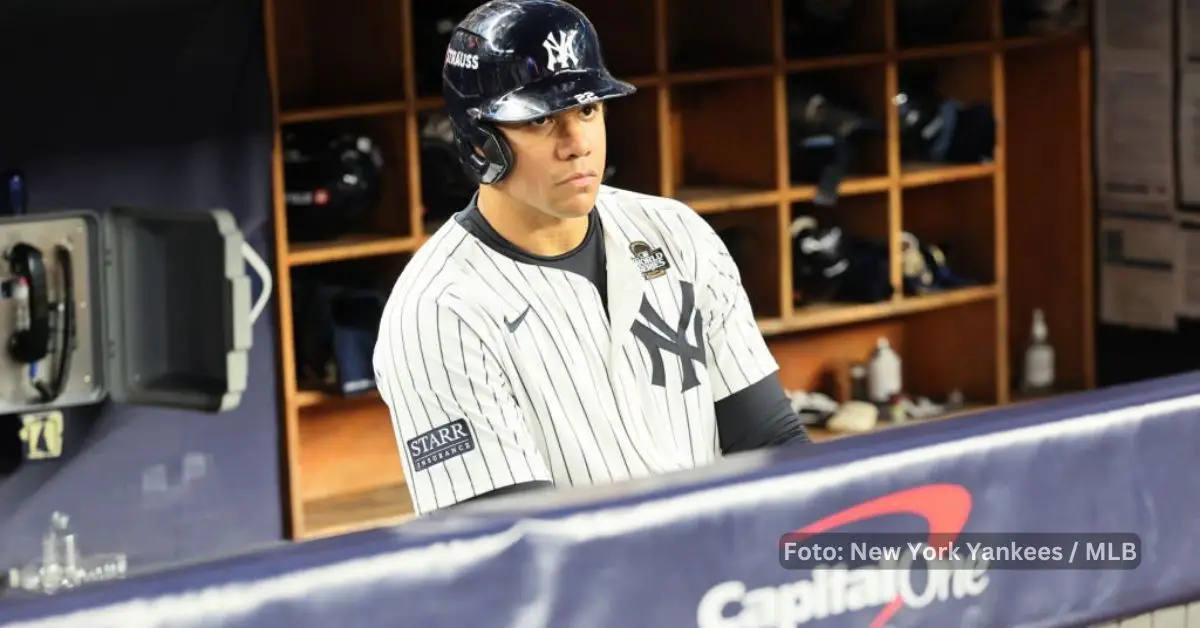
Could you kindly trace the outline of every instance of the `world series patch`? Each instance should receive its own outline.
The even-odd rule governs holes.
[[[645,242],[635,241],[630,244],[630,250],[633,255],[633,261],[645,279],[649,280],[663,276],[670,267],[669,262],[661,248],[653,248]]]
[[[466,419],[458,419],[412,438],[406,443],[415,473],[435,465],[465,454],[476,449],[475,438]]]

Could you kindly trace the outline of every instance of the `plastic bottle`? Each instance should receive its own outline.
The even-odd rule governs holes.
[[[891,347],[887,339],[880,337],[877,342],[877,346],[868,364],[868,384],[870,401],[877,404],[886,404],[890,402],[893,396],[899,394],[902,390],[901,359]]]
[[[860,364],[855,364],[850,368],[851,386],[850,400],[855,401],[865,402],[869,400],[869,387],[867,381],[867,366]]]
[[[1022,388],[1027,392],[1040,392],[1049,390],[1053,387],[1055,380],[1055,355],[1053,347],[1048,343],[1048,331],[1043,311],[1035,308],[1033,315],[1031,334],[1031,340],[1025,352],[1025,362],[1023,382]]]

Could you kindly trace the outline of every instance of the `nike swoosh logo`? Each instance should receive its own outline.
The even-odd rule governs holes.
[[[505,316],[504,322],[510,333],[515,332],[522,322],[532,307],[527,305],[526,309],[514,320],[510,322]]]

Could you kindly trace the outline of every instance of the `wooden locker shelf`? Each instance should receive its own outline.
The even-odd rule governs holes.
[[[281,125],[366,117],[398,113],[406,111],[407,104],[403,101],[388,101],[386,102],[370,103],[291,110],[280,112],[278,120]]]
[[[959,181],[994,177],[996,170],[995,164],[982,164],[954,165],[948,166],[936,164],[908,163],[902,165],[902,171],[900,177],[900,185],[906,188],[950,183]]]
[[[960,409],[927,419],[916,419],[903,422],[884,422],[871,432],[881,432],[957,418],[988,409],[994,406],[978,405],[966,405]],[[809,428],[810,438],[815,442],[823,442],[848,438],[859,435],[858,433],[836,432],[821,428]]]
[[[864,0],[864,10],[836,55],[810,58],[788,48],[783,23],[790,4],[782,0],[734,3],[723,0],[578,0],[598,27],[612,71],[640,88],[634,97],[612,104],[608,155],[618,171],[612,185],[681,199],[717,227],[737,226],[753,234],[754,255],[738,259],[761,328],[781,366],[781,377],[788,388],[826,389],[831,371],[865,359],[878,338],[886,336],[905,361],[905,386],[915,395],[936,396],[961,388],[973,409],[1009,404],[1032,308],[1045,309],[1059,355],[1059,376],[1067,390],[1093,387],[1090,179],[1090,45],[1085,34],[1004,37],[999,0],[980,0],[963,18],[957,42],[898,42],[893,0]],[[423,116],[444,106],[428,79],[440,63],[433,50],[418,49],[414,12],[426,0],[364,0],[350,13],[322,0],[266,1],[268,48],[277,128],[273,170],[284,438],[289,536],[299,540],[401,522],[412,513],[387,409],[377,393],[346,399],[297,381],[292,312],[292,272],[332,264],[366,264],[387,284],[435,228],[425,224],[418,128]],[[309,124],[372,124],[389,161],[387,189],[373,231],[324,242],[289,243],[283,194],[282,135],[290,127]],[[841,200],[835,209],[815,207],[816,187],[792,178],[786,112],[789,84],[816,77],[831,80],[851,93],[886,124],[886,135],[868,147],[839,190]],[[903,163],[893,95],[906,71],[935,67],[948,97],[990,100],[1001,124],[996,159],[986,164]],[[888,244],[895,297],[878,303],[798,305],[791,278],[792,254],[788,225],[801,212]],[[981,284],[919,297],[902,295],[899,260],[903,229],[944,242],[956,251],[951,263]],[[448,5],[469,9],[476,0],[449,0]],[[818,430],[817,439],[838,437]]]
[[[416,236],[390,237],[365,234],[358,234],[333,241],[321,242],[306,242],[302,244],[292,244],[287,253],[287,261],[290,266],[301,266],[387,255],[415,252],[424,242],[427,236]]]
[[[999,298],[1000,290],[995,284],[953,290],[936,294],[917,296],[900,296],[881,303],[855,304],[826,304],[798,307],[790,317],[774,319],[759,319],[759,326],[765,336],[775,336],[794,332],[809,331],[881,320],[905,315],[921,313],[978,301],[991,301]]]

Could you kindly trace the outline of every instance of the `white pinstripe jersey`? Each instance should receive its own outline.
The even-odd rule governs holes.
[[[713,403],[762,379],[778,368],[756,324],[738,270],[723,243],[704,219],[678,201],[602,186],[596,204],[607,256],[608,311],[593,283],[575,273],[518,261],[485,245],[455,220],[447,221],[410,260],[394,287],[382,319],[374,357],[378,387],[390,410],[415,511],[423,514],[508,485],[543,480],[561,487],[604,483],[696,467],[721,456]]]

